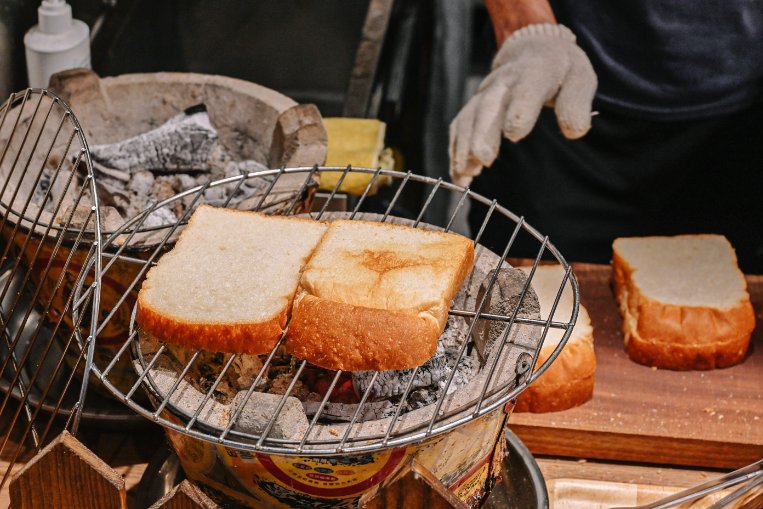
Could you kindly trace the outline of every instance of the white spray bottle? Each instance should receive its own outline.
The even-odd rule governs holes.
[[[64,0],[43,0],[38,10],[38,24],[33,27],[25,34],[24,39],[29,86],[35,88],[43,88],[47,87],[51,75],[62,70],[78,67],[90,68],[89,26],[80,20],[73,19],[71,6]]]

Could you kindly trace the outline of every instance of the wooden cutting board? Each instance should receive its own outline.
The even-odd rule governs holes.
[[[680,488],[671,487],[576,479],[556,479],[548,482],[548,486],[551,509],[610,509],[614,507],[631,507],[655,502],[680,491]],[[697,500],[678,505],[675,509],[707,509],[727,495],[734,491],[736,487],[732,487],[711,494]],[[726,507],[726,509],[754,509],[760,507],[762,490],[755,488],[748,493]]]
[[[588,309],[593,324],[597,366],[594,399],[579,407],[559,412],[543,414],[513,413],[508,424],[534,454],[682,465],[725,469],[741,467],[763,457],[763,276],[747,276],[748,285],[756,315],[756,325],[749,354],[742,364],[726,369],[683,372],[653,369],[630,361],[623,348],[622,323],[611,286],[612,272],[609,265],[572,264],[579,283],[582,304]]]

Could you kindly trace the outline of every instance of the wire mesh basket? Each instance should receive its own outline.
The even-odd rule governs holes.
[[[97,289],[100,281],[100,221],[99,206],[88,147],[77,119],[64,101],[46,90],[30,89],[12,95],[0,108],[0,289],[0,318],[3,338],[0,342],[0,386],[1,392],[0,417],[3,427],[0,455],[7,463],[0,487],[6,483],[17,460],[37,452],[63,429],[77,432],[89,381],[88,375],[94,346],[93,335],[98,319],[99,291],[91,291],[81,300],[74,300],[74,288],[77,282],[82,286]]]
[[[117,265],[131,265],[132,280],[122,282],[125,290],[110,312],[103,312],[96,331],[100,332],[119,316],[113,311],[124,306],[132,309],[129,335],[115,350],[112,358],[93,362],[92,374],[118,399],[138,413],[175,433],[245,451],[286,454],[330,455],[376,451],[422,441],[458,427],[504,407],[547,369],[563,348],[577,318],[579,299],[577,283],[567,262],[548,239],[506,208],[460,186],[416,174],[346,166],[278,169],[246,173],[189,189],[154,205],[126,223],[103,242],[101,279],[106,280]],[[228,189],[229,200],[218,205],[227,207],[231,197],[246,187],[258,189],[252,210],[263,210],[275,201],[281,203],[277,214],[300,214],[318,220],[341,218],[404,223],[416,227],[450,231],[468,207],[482,218],[481,227],[471,235],[477,246],[474,275],[479,272],[482,292],[471,291],[471,297],[455,301],[448,317],[458,325],[439,383],[423,402],[410,402],[421,397],[417,380],[426,366],[394,373],[401,389],[392,403],[372,401],[372,386],[389,372],[366,373],[364,391],[355,391],[357,400],[350,404],[331,401],[352,374],[340,372],[319,372],[324,386],[320,399],[304,403],[312,408],[308,425],[297,436],[283,437],[274,432],[290,397],[317,375],[308,362],[290,358],[283,351],[284,336],[239,389],[237,404],[219,404],[221,388],[229,383],[225,377],[244,360],[242,355],[199,352],[171,353],[171,345],[161,344],[147,350],[134,323],[135,294],[147,272],[176,239],[208,189],[220,186]],[[501,311],[487,309],[488,297],[512,253],[511,248],[520,236],[538,247],[524,280],[515,289],[515,306]],[[524,315],[522,307],[532,293],[531,284],[538,263],[560,264],[564,271],[552,309],[542,316]],[[268,419],[255,430],[239,424],[250,400],[257,398],[264,380],[276,367],[290,373]],[[176,223],[153,228],[151,248],[136,256],[127,254],[145,232],[143,222],[160,207],[174,207],[182,202],[184,211]],[[368,175],[367,187],[346,212],[330,212],[343,180],[352,173]],[[478,244],[489,222],[500,219],[511,224],[501,250],[494,253]],[[441,225],[424,222],[427,211],[437,192],[454,196],[455,209]],[[475,335],[478,328],[497,326],[501,337],[489,358],[477,361]],[[535,367],[543,340],[551,329],[563,330],[563,337],[548,359]],[[337,184],[321,201],[311,199],[309,188],[326,172],[331,172]],[[111,371],[127,358],[136,369],[129,383],[114,383]],[[563,291],[572,292],[573,306],[568,320],[552,320]],[[374,209],[369,213],[370,197],[380,178],[391,182],[387,199],[374,198]],[[292,191],[287,200],[274,192],[283,178],[293,182],[298,175],[303,184]],[[171,356],[175,367],[170,377],[157,369]],[[464,381],[459,366],[472,361],[471,380]],[[92,287],[78,286],[75,299],[86,299],[92,292]],[[414,214],[405,196],[424,196]],[[204,384],[187,381],[202,368]],[[140,397],[144,391],[149,395],[148,401]],[[398,217],[403,210],[409,218]]]

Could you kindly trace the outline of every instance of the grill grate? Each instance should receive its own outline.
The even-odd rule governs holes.
[[[76,434],[82,412],[94,346],[92,339],[97,319],[99,293],[90,291],[83,299],[73,299],[75,282],[97,289],[101,269],[98,255],[100,236],[98,200],[87,144],[77,120],[69,108],[60,98],[45,90],[29,89],[12,95],[0,108],[0,323],[3,329],[0,344],[0,418],[3,428],[0,444],[0,456],[5,462],[0,488],[7,482],[17,461],[36,453],[64,428]],[[83,269],[89,259],[89,269]]]
[[[577,283],[566,261],[549,240],[520,218],[499,204],[460,186],[411,173],[350,167],[333,168],[319,167],[258,171],[216,181],[183,192],[154,205],[126,223],[104,241],[102,254],[105,258],[100,275],[104,281],[114,272],[131,274],[120,297],[98,323],[98,334],[114,320],[116,309],[127,305],[132,311],[129,334],[113,349],[111,358],[93,364],[93,374],[116,397],[138,413],[174,431],[214,443],[255,452],[316,455],[371,451],[408,444],[448,431],[501,408],[541,375],[560,353],[577,318],[579,299]],[[276,198],[273,194],[283,179],[292,183],[290,206],[280,208],[278,214],[307,213],[314,219],[329,219],[338,215],[328,210],[344,179],[352,173],[370,174],[368,186],[344,217],[401,222],[393,213],[401,209],[403,195],[424,196],[423,203],[407,222],[416,227],[450,230],[468,206],[475,213],[485,209],[481,227],[472,237],[478,245],[488,223],[500,217],[514,225],[500,256],[481,248],[475,257],[490,261],[489,269],[504,268],[519,235],[536,242],[537,253],[513,311],[503,314],[492,312],[486,306],[487,297],[497,282],[497,271],[486,271],[493,275],[482,280],[487,289],[473,308],[455,305],[448,315],[467,327],[448,361],[451,368],[445,381],[436,388],[434,400],[418,408],[410,409],[414,380],[422,367],[409,370],[401,381],[405,390],[380,419],[365,420],[369,412],[373,415],[371,389],[380,373],[371,374],[370,382],[343,422],[326,423],[327,409],[334,403],[329,399],[348,374],[339,371],[327,373],[332,377],[305,429],[293,436],[279,437],[274,431],[290,395],[295,394],[311,369],[307,361],[291,360],[291,378],[283,394],[278,396],[272,416],[255,431],[243,431],[240,423],[248,401],[257,393],[281,354],[284,336],[264,359],[262,365],[235,403],[225,407],[230,418],[223,422],[214,416],[219,391],[241,356],[234,354],[220,360],[201,391],[185,381],[190,372],[204,363],[204,354],[195,351],[182,361],[170,378],[161,376],[158,369],[170,349],[162,343],[154,350],[145,350],[134,325],[135,293],[149,268],[170,247],[207,189],[220,186],[232,189],[231,198],[242,185],[253,180],[266,181],[257,209],[266,209]],[[519,311],[529,292],[536,266],[550,260],[566,269],[551,310],[540,317],[524,317]],[[506,328],[485,363],[464,386],[455,391],[459,363],[474,360],[472,334],[478,323],[499,324]],[[155,210],[181,201],[188,204],[179,222],[155,229],[154,243],[141,245],[142,222]],[[456,207],[442,226],[424,223],[428,207],[437,193],[456,194]],[[320,172],[342,172],[321,207],[309,210],[309,190]],[[393,196],[372,216],[362,211],[378,179],[392,180]],[[533,372],[543,340],[550,329],[563,329],[563,338],[548,359]],[[551,320],[566,286],[573,293],[573,309],[568,323]],[[136,371],[127,384],[114,380],[115,367],[131,358]],[[76,299],[87,299],[93,292],[93,286],[78,285]],[[523,340],[528,334],[536,339],[532,343]],[[144,388],[150,395],[149,401],[142,398]],[[293,186],[294,179],[302,179],[300,186]]]

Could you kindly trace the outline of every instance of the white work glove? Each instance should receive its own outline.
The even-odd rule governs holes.
[[[532,131],[543,105],[554,106],[561,132],[569,139],[579,138],[589,130],[591,125],[591,107],[597,84],[597,79],[589,59],[576,43],[575,35],[565,26],[556,24],[533,24],[515,31],[504,43],[495,57],[489,74],[482,82],[477,92],[462,109],[450,125],[450,174],[454,183],[467,187],[484,166],[491,166],[498,154],[502,134],[511,141],[518,141]]]

